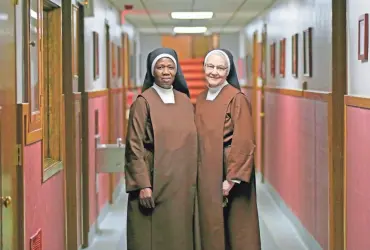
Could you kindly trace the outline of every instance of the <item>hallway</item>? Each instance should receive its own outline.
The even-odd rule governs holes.
[[[262,179],[258,175],[257,180],[257,186],[258,206],[259,210],[262,247],[262,250],[320,250],[320,247],[315,247],[307,248],[297,231],[297,229],[276,202],[279,198],[275,195],[275,200],[269,190],[268,184],[263,184],[258,180]],[[105,218],[99,226],[101,231],[93,241],[90,247],[86,248],[88,250],[126,250],[126,230],[125,232],[127,196],[123,188],[115,203],[110,209]]]
[[[229,74],[232,67],[239,86],[251,105],[253,126],[245,124],[239,131],[250,131],[255,148],[253,160],[258,177],[258,205],[263,250],[370,250],[370,153],[370,117],[369,24],[370,2],[362,0],[67,0],[4,0],[0,5],[0,250],[125,250],[126,196],[124,191],[125,153],[130,108],[142,89],[147,72],[154,77],[153,66],[149,69],[146,59],[154,49],[164,47],[174,49],[179,59],[174,68],[183,70],[171,76],[184,75],[191,103],[197,105],[197,98],[208,86],[210,69]],[[224,49],[230,52],[229,63],[217,65],[205,63],[205,54],[214,49]],[[251,157],[250,144],[241,147],[240,155]],[[148,158],[146,150],[139,160]],[[191,158],[182,151],[180,156]],[[154,152],[152,144],[147,151]],[[225,77],[222,84],[229,84]],[[189,103],[189,115],[193,109]],[[244,138],[243,143],[252,141]]]

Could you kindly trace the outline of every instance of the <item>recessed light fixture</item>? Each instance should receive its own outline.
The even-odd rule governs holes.
[[[174,27],[173,32],[176,33],[205,33],[207,31],[207,27]]]
[[[172,18],[175,19],[211,19],[213,16],[213,12],[172,12],[171,15]]]

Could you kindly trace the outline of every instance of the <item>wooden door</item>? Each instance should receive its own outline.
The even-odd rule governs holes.
[[[81,41],[81,34],[84,34],[84,24],[81,18],[83,19],[83,7],[79,4],[72,6],[72,47],[73,55],[72,59],[73,71],[73,90],[75,98],[75,109],[76,133],[75,140],[76,146],[76,168],[77,172],[76,185],[76,197],[77,195],[76,211],[78,220],[77,225],[77,243],[79,248],[83,246],[84,240],[84,220],[86,216],[83,209],[84,200],[83,185],[84,180],[83,177],[83,147],[82,124],[82,97],[81,92],[85,91],[81,87],[81,80],[84,86],[84,80],[80,73],[85,69],[80,64],[81,56],[82,56],[80,48],[84,47]]]
[[[115,62],[116,54],[115,56],[116,50],[116,46],[112,40],[111,42],[110,35],[110,28],[108,24],[106,24],[105,27],[106,52],[106,68],[107,70],[106,79],[108,91],[108,122],[109,126],[108,133],[108,139],[109,143],[114,143],[115,130],[114,129],[117,125],[113,111],[114,111],[114,83],[116,79],[117,72],[116,67],[116,60]],[[113,202],[113,193],[115,185],[115,176],[112,172],[109,175],[109,201],[111,205]]]
[[[177,53],[180,60],[185,59],[192,58],[192,37],[189,35],[178,35],[174,36],[170,35],[166,35],[162,36],[162,47],[165,47],[174,49]]]
[[[265,160],[264,153],[264,149],[265,127],[265,93],[264,88],[267,83],[266,76],[267,78],[267,59],[266,55],[267,55],[266,51],[267,45],[267,26],[268,25],[264,24],[264,29],[262,33],[261,56],[262,78],[262,82],[259,99],[260,114],[258,114],[260,127],[259,144],[259,149],[258,147],[259,154],[260,170],[262,174],[262,182],[264,182],[264,162],[265,164],[264,158]]]
[[[212,46],[212,40],[210,36],[198,35],[194,35],[192,38],[192,52],[193,58],[205,57],[205,56]]]
[[[256,116],[257,112],[257,96],[258,86],[259,66],[259,49],[258,36],[258,32],[256,31],[253,35],[253,53],[252,80],[253,89],[252,100],[252,105],[253,111],[252,113],[254,125],[255,134],[256,136],[257,126]]]
[[[14,6],[11,1],[0,1],[0,9],[2,13],[0,17],[0,53],[0,122],[0,217],[0,249],[5,250],[20,250],[23,239],[18,238],[19,223],[23,221],[22,214],[18,212],[18,205],[23,203],[17,199],[18,186],[21,190],[22,182],[17,180],[17,163],[15,159],[17,159],[17,136],[16,131],[17,127],[16,116],[16,78],[15,21]]]

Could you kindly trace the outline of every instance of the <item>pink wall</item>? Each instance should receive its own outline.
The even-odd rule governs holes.
[[[347,250],[355,250],[370,249],[370,239],[369,235],[370,229],[370,173],[369,168],[370,156],[369,152],[370,136],[369,128],[368,124],[370,124],[370,110],[366,109],[351,107],[347,107],[346,132],[347,130],[346,139],[347,144],[346,155],[346,185],[347,199],[346,203],[347,209],[346,213],[347,245]]]
[[[88,116],[89,118],[89,138],[88,136],[89,144],[89,183],[90,217],[89,215],[90,226],[94,223],[97,217],[98,213],[96,210],[95,203],[96,201],[95,188],[96,183],[95,166],[95,111],[98,110],[99,114],[99,132],[101,139],[101,143],[108,143],[108,102],[108,94],[103,96],[94,97],[89,99],[89,112]],[[99,207],[100,209],[108,202],[109,198],[109,174],[99,174],[98,182],[99,190],[98,198],[99,200]]]
[[[113,106],[114,111],[113,112],[115,128],[114,129],[113,138],[122,138],[122,143],[125,143],[124,139],[123,130],[123,114],[124,116],[123,107],[123,92],[113,93],[113,102],[114,108]],[[116,175],[115,173],[115,178],[116,184],[119,184],[120,180],[123,176],[123,173],[117,173]]]
[[[249,101],[252,106],[252,113],[258,118],[255,125],[257,125],[254,127],[255,133],[256,148],[255,155],[255,163],[256,171],[260,172],[261,168],[261,158],[262,154],[261,141],[261,119],[259,119],[259,115],[261,112],[261,100],[260,102],[261,95],[261,91],[257,89],[257,100],[259,100],[256,107],[253,107],[253,90],[250,88],[242,88],[242,92],[246,95]]]
[[[25,242],[26,250],[30,250],[30,245],[29,240],[41,227],[42,233],[42,239],[43,249],[64,250],[65,248],[64,225],[64,216],[65,212],[64,199],[64,181],[63,172],[61,172],[49,179],[44,183],[42,183],[42,162],[41,155],[42,145],[40,141],[31,145],[25,147],[24,152],[24,175],[25,203]]]
[[[369,151],[370,135],[369,131],[370,113],[369,109],[351,107],[347,106],[346,109],[347,113],[346,126],[346,199],[346,227],[347,233],[346,237],[347,243],[347,250],[355,250],[370,249],[370,239],[369,235],[370,229],[370,173],[369,168],[370,156]],[[370,96],[370,86],[368,83],[370,79],[369,69],[368,71],[369,64],[361,62],[358,58],[358,25],[360,16],[369,13],[370,9],[370,1],[352,0],[347,2],[347,32],[348,76],[348,86],[347,93],[351,96],[360,96],[368,99]]]
[[[25,201],[25,240],[26,250],[29,250],[29,239],[41,228],[43,236],[43,249],[64,250],[65,246],[64,227],[65,214],[64,195],[64,177],[63,170],[42,184],[42,161],[41,156],[42,144],[39,142],[25,147],[24,151]],[[108,138],[108,119],[107,115],[108,107],[108,95],[90,98],[89,103],[89,139],[90,175],[89,197],[90,201],[90,216],[89,220],[91,225],[95,222],[98,213],[95,207],[95,131],[94,125],[95,123],[95,110],[99,111],[99,129],[102,143],[106,143]],[[109,191],[109,176],[106,174],[100,174],[98,179],[100,188],[98,196],[100,209],[108,202],[110,194]],[[117,125],[120,129],[112,128],[119,136],[122,136],[122,108],[120,108],[122,103],[122,94],[117,94],[115,105],[119,105],[115,109],[115,115],[119,121]],[[80,161],[80,155],[77,153],[77,163]],[[80,171],[80,165],[77,164],[77,171]],[[77,179],[77,185],[82,184]],[[80,196],[78,193],[77,197],[79,201]],[[117,181],[120,179],[118,175]],[[79,202],[76,206],[80,206]],[[77,145],[79,140],[76,140]],[[78,223],[79,228],[81,223]]]
[[[308,230],[325,250],[328,249],[328,148],[327,103],[313,100],[274,93],[266,92],[265,106],[265,176],[268,182],[274,187],[286,204],[298,218],[306,229]]]
[[[257,171],[261,171],[261,160],[262,154],[261,135],[261,121],[260,117],[261,109],[261,101],[258,101],[256,107],[253,111],[258,119],[257,118],[256,125],[256,129],[255,127],[256,135],[256,139],[255,137],[257,147],[256,148],[256,152],[255,156],[256,156],[255,162],[257,170]],[[261,100],[261,92],[259,89],[257,92],[257,100]]]

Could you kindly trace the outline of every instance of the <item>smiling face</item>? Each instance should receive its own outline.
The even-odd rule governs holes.
[[[206,79],[207,81],[208,87],[216,87],[221,85],[226,81],[228,70],[227,72],[228,68],[227,62],[224,57],[220,54],[214,53],[208,57],[204,67]]]
[[[159,59],[156,63],[154,69],[154,73],[155,83],[159,86],[163,88],[170,89],[174,81],[176,73],[176,66],[174,62],[169,58],[164,57],[164,58]]]

